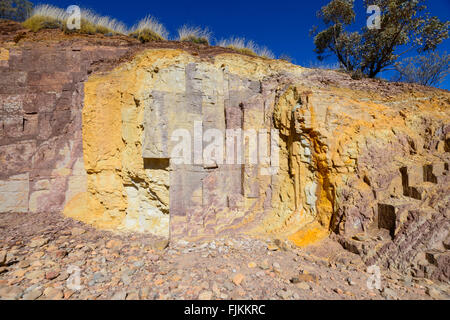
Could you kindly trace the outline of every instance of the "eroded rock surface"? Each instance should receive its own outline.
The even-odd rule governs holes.
[[[10,213],[66,215],[101,229],[192,240],[211,239],[240,235],[288,240],[301,247],[329,236],[350,251],[359,255],[367,265],[375,264],[403,274],[443,281],[449,281],[449,208],[450,93],[446,91],[412,85],[366,80],[355,81],[343,73],[305,69],[282,61],[269,60],[232,53],[228,50],[160,43],[145,47],[122,38],[73,37],[55,34],[54,41],[42,39],[44,33],[33,34],[8,26],[0,39],[0,212]],[[241,141],[244,148],[242,163],[226,163],[227,149],[223,150],[223,161],[204,162],[202,152],[212,143],[204,139],[199,154],[195,144],[196,131],[204,137],[215,130],[225,138],[229,129],[269,133],[261,139]],[[178,142],[172,138],[179,128],[191,134],[191,164],[180,164],[173,155]],[[252,163],[248,148],[260,146],[266,138],[269,147],[274,140],[279,150],[273,158],[270,149],[265,160]],[[57,297],[61,293],[52,291],[45,294]]]

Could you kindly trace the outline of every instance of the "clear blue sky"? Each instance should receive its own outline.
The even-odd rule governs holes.
[[[306,67],[318,62],[314,53],[313,41],[308,32],[313,24],[320,25],[315,13],[329,0],[290,0],[228,0],[224,1],[200,0],[139,1],[135,0],[118,1],[104,0],[73,0],[47,1],[43,0],[43,2],[63,8],[73,4],[92,9],[99,14],[114,17],[130,26],[146,15],[151,14],[166,26],[172,36],[176,36],[176,30],[184,24],[198,25],[209,28],[213,33],[213,37],[219,39],[234,36],[243,37],[253,40],[260,45],[268,46],[276,55],[286,54],[293,58],[295,63]],[[432,14],[437,16],[442,20],[450,20],[450,0],[427,0],[427,5]],[[355,0],[358,24],[365,25],[368,16],[363,9],[363,0]],[[450,39],[440,46],[440,51],[446,51],[450,53]],[[440,87],[450,90],[450,75]],[[331,64],[335,61],[331,58],[324,63]],[[41,2],[31,0],[35,5]],[[389,78],[389,73],[381,76]]]

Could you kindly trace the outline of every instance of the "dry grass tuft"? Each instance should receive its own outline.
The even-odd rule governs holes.
[[[81,33],[88,33],[92,34],[99,33],[105,34],[109,33],[116,34],[128,34],[128,29],[125,24],[116,20],[106,16],[102,16],[98,15],[90,10],[83,9],[81,12],[82,21],[81,19]]]
[[[142,19],[139,23],[133,27],[129,35],[138,39],[143,43],[151,41],[159,41],[166,40],[169,34],[168,33],[164,26],[160,23],[153,17],[149,15]]]
[[[31,16],[27,20],[23,22],[23,26],[35,32],[36,32],[42,29],[62,29],[64,25],[64,21],[68,18],[68,14],[63,10],[59,8],[49,5],[37,5],[33,10]]]
[[[223,47],[230,48],[240,53],[255,56],[259,56],[270,59],[274,59],[274,54],[266,47],[260,47],[252,41],[246,41],[245,38],[237,38],[233,37],[229,39],[223,39],[218,42],[217,45]]]
[[[269,59],[275,59],[275,56],[273,52],[265,46],[261,47],[258,47],[256,53],[260,56]]]
[[[224,39],[220,40],[217,44],[218,46],[223,47],[230,48],[238,52],[250,55],[256,56],[255,47],[255,45],[253,41],[247,41],[243,38],[237,38],[233,37],[229,39]]]
[[[39,5],[34,8],[30,17],[23,23],[24,27],[36,32],[42,29],[60,29],[67,33],[96,34],[113,35],[117,34],[128,35],[140,40],[143,43],[153,41],[163,41],[168,39],[169,34],[164,26],[156,19],[149,15],[144,18],[129,30],[126,25],[114,19],[104,16],[98,15],[91,10],[81,9],[81,22],[80,29],[76,30],[68,30],[67,23],[71,15],[64,10],[51,5]],[[243,38],[231,37],[233,38],[217,41],[218,46],[230,48],[240,53],[253,56],[258,56],[270,59],[275,59],[274,54],[266,47],[261,47],[257,45],[252,41],[248,41]],[[206,28],[195,27],[184,25],[178,31],[178,40],[200,44],[210,45],[211,32]]]
[[[178,40],[180,41],[191,42],[199,44],[202,44],[209,45],[211,36],[211,32],[207,29],[203,29],[199,27],[194,27],[185,25],[178,29]]]
[[[70,16],[65,10],[49,5],[38,5],[33,10],[31,16],[22,24],[27,28],[31,29],[32,31],[36,32],[42,29],[51,29],[57,28],[69,33],[98,34],[96,33],[107,34],[127,34],[128,32],[126,27],[123,23],[105,16],[100,16],[89,10],[83,9],[81,11],[81,22],[79,30],[69,30],[67,27],[67,22]]]

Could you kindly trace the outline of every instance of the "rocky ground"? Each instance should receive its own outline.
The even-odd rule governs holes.
[[[329,239],[308,248],[295,248],[283,241],[266,241],[248,238],[218,239],[213,241],[190,243],[183,241],[175,241],[169,244],[165,241],[139,235],[120,235],[93,229],[75,221],[53,214],[1,214],[0,222],[0,299],[179,299],[391,299],[450,299],[449,285],[423,279],[407,277],[387,271],[381,271],[381,290],[368,288],[367,281],[371,277],[358,255],[345,251],[335,242]],[[80,276],[77,284],[77,272]]]

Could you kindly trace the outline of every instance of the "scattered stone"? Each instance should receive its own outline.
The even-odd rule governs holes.
[[[31,260],[38,260],[44,256],[46,254],[42,251],[37,251],[39,252],[34,252],[30,257]]]
[[[300,282],[316,282],[318,281],[318,277],[317,276],[313,274],[309,274],[303,273],[304,274],[300,274],[295,277]]]
[[[299,278],[298,277],[294,277],[290,279],[290,282],[294,284],[300,283],[301,282]]]
[[[291,291],[287,290],[281,290],[277,292],[277,295],[282,298],[282,299],[287,300],[291,298],[293,293]]]
[[[26,273],[25,278],[29,280],[37,280],[39,281],[44,279],[45,275],[45,271],[41,270],[36,270],[34,271],[33,271]]]
[[[265,261],[264,259],[260,265],[260,268],[264,270],[268,270],[270,267],[267,259],[265,259]]]
[[[235,275],[232,280],[235,285],[239,286],[241,284],[245,277],[243,274],[239,273]]]
[[[203,291],[203,292],[199,294],[198,299],[201,300],[211,300],[213,295],[214,294],[210,291]]]
[[[106,248],[111,249],[117,249],[121,247],[122,245],[122,241],[113,239],[109,241],[105,244]]]
[[[444,249],[450,250],[450,232],[444,241],[443,242],[443,246],[446,248]]]
[[[41,297],[43,293],[42,290],[36,289],[31,291],[30,291],[24,294],[22,298],[24,300],[36,300],[37,298]]]
[[[63,293],[61,289],[50,287],[49,287],[44,290],[43,295],[44,299],[49,300],[59,300],[63,298]]]
[[[8,286],[0,288],[0,299],[11,300],[16,300],[20,298],[22,294],[22,290],[18,287],[12,286]]]
[[[74,236],[78,236],[85,233],[86,231],[86,230],[81,228],[75,227],[71,229],[71,235]]]
[[[153,250],[162,251],[165,249],[169,246],[169,240],[165,239],[167,240],[159,240],[154,242],[152,246],[155,249]]]
[[[62,297],[66,300],[70,298],[75,292],[71,290],[65,290],[64,293],[64,297]]]
[[[365,234],[356,234],[358,235],[354,235],[353,238],[354,239],[358,241],[366,241],[370,238]]]
[[[310,290],[311,288],[311,286],[305,282],[300,282],[296,284],[296,287],[303,290]]]
[[[56,271],[52,270],[53,271],[48,271],[45,275],[45,279],[50,280],[52,280],[58,277],[60,273],[58,272],[60,271]]]
[[[412,277],[409,275],[407,275],[403,280],[404,284],[409,287],[412,285]]]
[[[129,285],[131,282],[131,277],[127,274],[123,274],[121,277],[121,281],[122,281],[124,285]],[[161,278],[160,280],[162,280]]]
[[[0,261],[0,266],[8,266],[17,262],[17,260],[15,256],[14,257],[14,252],[12,252],[2,251],[5,253],[1,254],[0,255],[0,260],[4,260],[2,261]]]
[[[334,288],[333,291],[338,294],[341,295],[344,293],[343,290],[342,290],[339,288]]]
[[[274,242],[274,243],[278,248],[283,250],[286,251],[287,251],[287,247],[285,243],[284,241],[283,243],[283,241],[279,239],[275,239]]]
[[[281,273],[282,269],[281,271],[281,267],[279,263],[275,262],[273,264],[273,268],[276,273]]]
[[[143,299],[147,299],[149,296],[149,292],[150,294],[151,288],[147,286],[140,289],[140,297]]]
[[[63,257],[67,256],[68,252],[65,250],[58,250],[54,252],[55,256],[58,258],[65,258]]]
[[[357,284],[353,281],[352,280],[351,278],[347,278],[346,280],[349,285],[352,286],[356,285]]]
[[[135,291],[128,293],[126,297],[126,300],[138,300],[140,299],[139,292]]]
[[[381,295],[385,298],[389,300],[393,300],[397,299],[397,295],[395,291],[387,287],[384,287],[382,290]]]
[[[255,275],[260,278],[264,277],[265,275],[265,271],[261,270],[257,272],[256,273]]]
[[[26,269],[19,269],[17,270],[16,270],[12,272],[11,272],[13,277],[20,278],[21,278],[29,271]]]
[[[32,239],[29,245],[29,247],[34,248],[39,248],[45,245],[49,242],[49,239],[43,238],[34,238],[36,239]]]
[[[102,272],[98,272],[94,273],[94,274],[92,278],[92,282],[93,280],[94,284],[96,283],[100,283],[108,281],[110,279]]]
[[[427,287],[426,291],[425,291],[427,295],[434,299],[440,300],[443,299],[442,295],[440,293],[437,289],[429,287]]]
[[[7,252],[5,251],[0,251],[0,266],[5,266],[6,264]]]
[[[433,299],[445,299],[448,285],[417,278],[417,283],[413,283],[412,278],[389,270],[383,274],[385,290],[369,292],[365,284],[367,277],[366,268],[351,261],[362,264],[361,258],[344,251],[339,252],[305,248],[272,253],[267,250],[267,242],[235,239],[230,240],[231,247],[226,246],[227,240],[208,242],[188,242],[184,248],[173,246],[163,252],[157,252],[149,244],[152,240],[141,239],[141,235],[121,235],[120,240],[105,236],[103,231],[85,231],[82,239],[71,238],[73,228],[67,227],[65,235],[41,232],[45,238],[53,239],[44,247],[28,248],[29,238],[20,240],[6,238],[7,245],[0,249],[0,259],[2,264],[16,258],[15,264],[0,267],[0,291],[0,299],[25,299],[29,300],[56,299],[116,299],[127,300],[150,299],[285,299],[361,299],[386,297],[390,299],[420,299],[427,295]],[[82,291],[67,288],[69,276],[75,276],[75,272],[69,271],[68,266],[80,267]],[[205,253],[216,257],[205,262],[200,258]],[[61,252],[62,260],[58,259],[57,253]],[[183,249],[190,249],[187,253],[183,254]],[[407,286],[410,280],[413,287]],[[348,273],[350,265],[354,268]]]
[[[125,300],[127,296],[127,293],[124,291],[118,291],[120,292],[116,292],[111,298],[111,300]]]
[[[221,294],[218,284],[215,282],[214,281],[211,287],[213,292],[216,296],[220,296],[220,292]]]
[[[223,285],[223,286],[226,290],[231,291],[234,289],[233,283],[229,282],[231,281],[226,280]]]
[[[30,265],[30,261],[28,260],[23,260],[19,262],[17,266],[20,268],[28,268]]]

